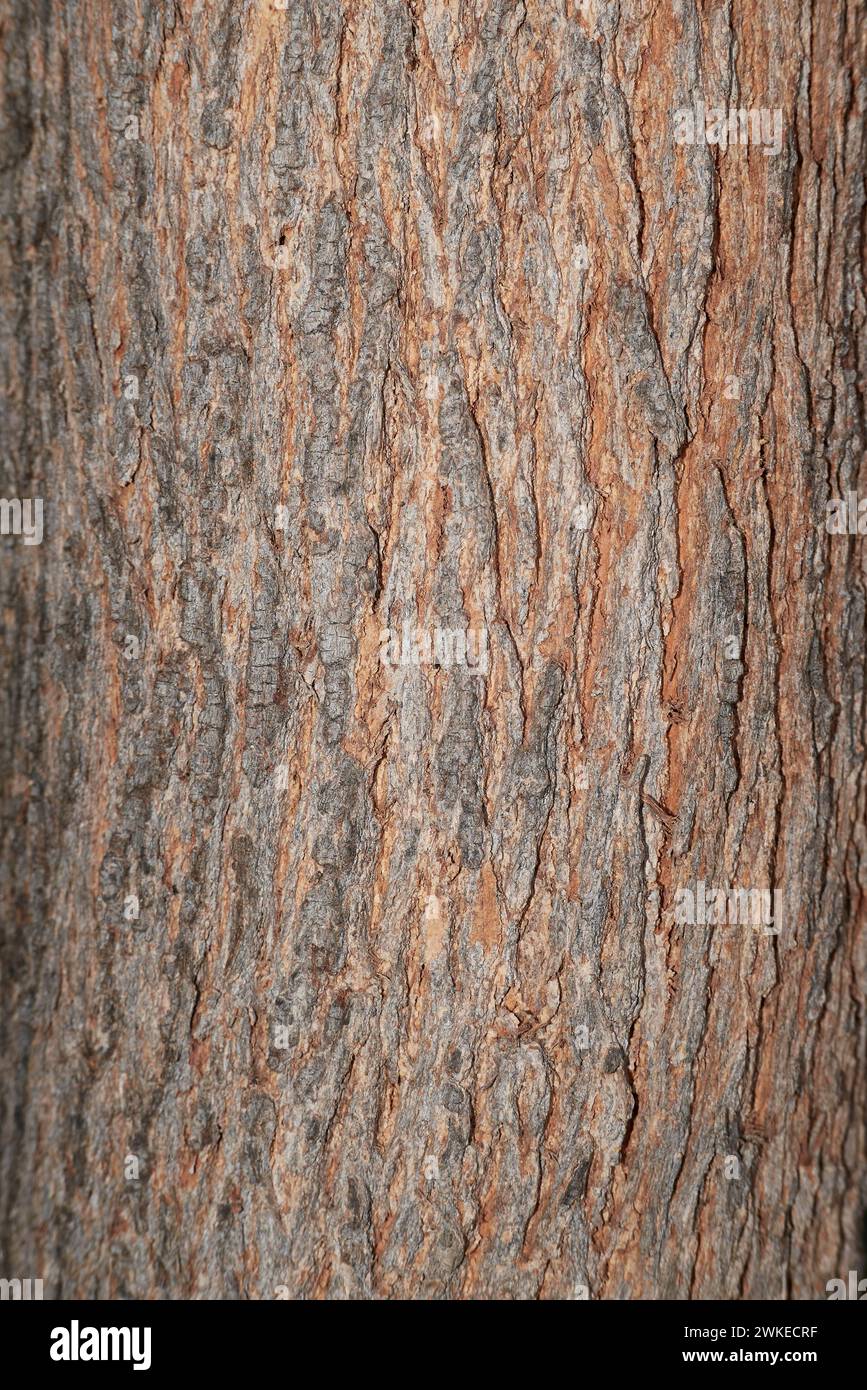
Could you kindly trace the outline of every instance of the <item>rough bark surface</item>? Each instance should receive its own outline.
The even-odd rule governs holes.
[[[709,4],[531,0],[3,0],[0,291],[4,496],[45,498],[44,543],[2,538],[2,1156],[0,1275],[43,1277],[50,1297],[576,1298],[816,1298],[864,1259],[865,537],[827,533],[826,501],[864,487],[864,7],[788,0]],[[699,883],[780,889],[786,906],[779,934],[676,921],[677,891]],[[677,143],[673,113],[702,98],[708,107],[781,109],[782,148]],[[388,664],[381,634],[405,629],[485,634],[487,662]]]

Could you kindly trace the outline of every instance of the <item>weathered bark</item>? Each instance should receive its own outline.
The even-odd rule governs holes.
[[[826,501],[864,490],[864,8],[798,0],[708,6],[527,0],[163,0],[4,0],[2,333],[4,496],[45,498],[44,543],[2,539],[4,805],[1,1275],[44,1278],[50,1296],[572,1298],[816,1298],[858,1261],[864,1199],[865,537],[827,533]],[[677,891],[700,883],[781,890],[780,934],[676,921]],[[674,114],[702,97],[709,107],[781,109],[781,148],[677,143]],[[397,665],[404,627],[473,632],[472,661]]]

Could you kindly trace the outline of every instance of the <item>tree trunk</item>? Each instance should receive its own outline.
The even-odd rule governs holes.
[[[864,14],[860,6],[512,0],[7,0],[3,10],[2,325],[4,499],[44,499],[44,539],[2,538],[3,977],[1,1274],[42,1279],[51,1298],[816,1298],[864,1258],[865,545],[857,523],[864,443]]]

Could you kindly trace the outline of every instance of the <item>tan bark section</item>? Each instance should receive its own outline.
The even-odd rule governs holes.
[[[46,499],[43,545],[2,539],[4,833],[1,1274],[44,1278],[50,1296],[413,1298],[824,1298],[826,1281],[864,1263],[865,537],[827,532],[827,500],[864,494],[863,6],[376,1],[83,0],[45,7],[12,0],[2,21],[4,495]],[[782,892],[780,932],[677,921],[678,894],[697,885]],[[678,111],[746,111],[747,144],[678,143]]]

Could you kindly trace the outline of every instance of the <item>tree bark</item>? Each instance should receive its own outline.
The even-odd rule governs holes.
[[[4,0],[2,329],[4,498],[44,498],[43,543],[3,537],[2,1177],[0,1274],[44,1278],[47,1297],[813,1299],[864,1259],[865,537],[828,531],[828,501],[864,495],[864,8],[799,0],[701,5],[525,0]],[[701,919],[701,887],[779,893],[774,921]],[[712,145],[698,102],[734,115],[748,139]]]

